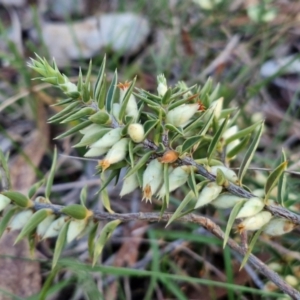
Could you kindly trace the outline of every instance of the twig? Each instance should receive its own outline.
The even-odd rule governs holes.
[[[104,220],[109,221],[116,220],[120,220],[124,222],[127,222],[135,220],[140,220],[150,222],[168,222],[172,216],[172,213],[165,213],[162,215],[159,213],[130,213],[122,214],[114,213],[116,214],[111,214],[104,212],[98,211],[94,211],[94,216],[93,216],[95,220]],[[278,274],[273,271],[258,258],[251,254],[249,257],[249,262],[262,274],[277,285],[282,291],[290,296],[294,299],[300,299],[300,292],[299,292],[287,284]],[[222,240],[224,239],[224,233],[219,226],[206,217],[194,214],[189,214],[177,220],[177,221],[194,223],[203,226],[207,230]],[[48,204],[36,203],[35,202],[34,207],[37,211],[44,208],[52,209],[56,214],[61,214],[61,210],[64,206]],[[229,239],[227,245],[232,249],[238,253],[244,256],[247,252],[233,240]]]

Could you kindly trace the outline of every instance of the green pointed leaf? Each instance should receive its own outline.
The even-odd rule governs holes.
[[[30,188],[28,192],[28,197],[31,199],[36,193],[40,187],[44,184],[45,180],[44,177],[43,179],[37,182],[33,185]]]
[[[201,142],[201,137],[197,136],[196,136],[188,138],[187,138],[183,144],[181,150],[181,152],[182,154],[187,152],[193,148],[193,146],[200,142]]]
[[[97,191],[97,194],[102,192],[109,184],[118,174],[119,173],[119,169],[116,169],[111,171],[108,177],[101,181],[101,187],[99,191]]]
[[[164,165],[163,163],[163,176],[164,180],[165,190],[166,191],[165,196],[163,200],[164,201],[166,202],[166,207],[168,207],[169,203],[169,196],[170,198],[169,191],[169,164],[165,163]]]
[[[176,132],[177,133],[181,136],[183,135],[183,131],[181,127],[175,127],[175,126],[171,124],[167,124],[166,123],[165,128],[172,132]]]
[[[111,118],[109,114],[107,112],[103,111],[98,111],[98,112],[89,117],[89,120],[96,124],[103,125],[111,123]]]
[[[77,132],[87,127],[93,123],[89,120],[85,120],[87,121],[82,122],[81,121],[78,125],[74,126],[67,131],[60,135],[54,138],[54,140],[59,139],[61,139]]]
[[[128,103],[129,100],[131,95],[136,81],[136,76],[131,83],[125,94],[123,101],[122,100],[119,116],[119,120],[123,120],[124,116],[125,116],[126,110]]]
[[[82,70],[83,69],[79,68],[78,80],[77,85],[77,90],[80,92],[82,92],[83,84],[84,84],[83,79]]]
[[[11,187],[11,183],[9,170],[8,166],[7,161],[4,154],[2,150],[0,148],[0,176],[2,180],[3,184],[3,189],[5,189],[9,190]],[[1,173],[4,172],[4,174]]]
[[[196,197],[198,195],[198,191],[195,177],[195,173],[194,168],[191,168],[191,171],[188,177],[188,181],[187,181],[190,188],[194,193]]]
[[[17,207],[13,207],[5,213],[0,222],[0,238],[1,238],[7,227],[11,219],[19,210],[19,208]]]
[[[234,224],[236,217],[241,209],[245,202],[245,200],[241,200],[240,202],[236,203],[231,212],[229,218],[227,222],[226,230],[225,231],[223,244],[223,248],[225,248],[226,245],[230,235],[230,232]]]
[[[54,152],[52,164],[47,180],[46,184],[45,195],[46,198],[49,199],[51,192],[52,187],[55,174],[57,159],[57,149],[55,146],[54,151]]]
[[[145,96],[144,96],[140,94],[134,93],[132,94],[143,101],[141,102],[147,103],[149,105],[154,105],[158,106],[158,104],[154,101],[150,99],[149,99]]]
[[[56,240],[54,252],[52,262],[52,270],[54,269],[57,264],[59,258],[63,249],[65,246],[67,237],[67,233],[69,225],[69,221],[65,222],[62,228],[59,233],[57,240]]]
[[[100,223],[96,223],[96,225],[95,223],[89,233],[88,240],[88,249],[90,258],[94,257],[93,256],[95,245],[95,238],[97,233],[98,225]]]
[[[211,159],[217,146],[217,145],[221,138],[226,126],[228,121],[228,116],[222,123],[220,127],[219,128],[211,141],[210,145],[209,145],[207,153],[208,155],[208,161],[210,162]]]
[[[42,289],[40,291],[38,295],[38,299],[41,300],[46,300],[47,298],[48,292],[49,290],[52,286],[52,284],[58,273],[59,269],[58,268],[54,268],[56,269],[52,270],[43,284]]]
[[[211,92],[213,82],[211,78],[212,77],[209,77],[206,82],[202,89],[201,88],[200,97],[201,99],[205,97],[203,96],[205,96]]]
[[[60,123],[69,117],[70,117],[79,112],[80,111],[80,107],[77,108],[70,112],[65,114],[65,115],[58,118],[52,119],[54,120],[50,120],[46,123],[52,124],[53,123]]]
[[[196,199],[194,192],[191,190],[190,190],[181,202],[180,204],[169,220],[166,226],[166,227],[168,226],[179,217],[182,211],[190,202],[191,201]]]
[[[1,193],[10,199],[17,205],[22,208],[31,207],[33,204],[33,202],[28,198],[24,195],[18,192],[10,191],[5,191]]]
[[[94,97],[96,100],[100,100],[99,99],[103,82],[104,75],[106,63],[106,54],[104,57],[98,73],[97,79],[95,85],[94,93]],[[98,101],[98,106],[100,109],[104,108],[104,102],[102,107],[99,106],[99,103],[100,105],[102,104]]]
[[[229,115],[230,115],[238,109],[235,107],[233,108],[227,108],[222,110],[219,118],[220,120],[224,118]]]
[[[115,220],[106,224],[103,228],[101,232],[99,237],[96,242],[95,249],[93,257],[93,266],[95,265],[98,259],[101,254],[106,243],[112,234],[115,229],[121,222],[120,220]]]
[[[201,136],[205,136],[207,132],[211,125],[214,118],[214,110],[211,110],[209,117],[206,123],[203,127],[201,131],[200,130],[200,134]],[[209,111],[208,109],[207,111]]]
[[[262,125],[262,122],[260,121],[242,130],[240,130],[235,134],[233,135],[225,141],[226,145],[227,145],[231,142],[237,139],[242,138],[251,133],[260,125]]]
[[[83,137],[80,142],[72,146],[74,148],[89,146],[101,139],[101,138],[112,129],[109,128],[105,128],[101,129],[97,132],[90,135],[86,134]]]
[[[57,103],[50,105],[50,107],[52,107],[64,105],[72,103],[74,100],[72,98],[68,98],[63,100],[57,102]]]
[[[87,193],[87,186],[85,186],[81,189],[80,196],[80,201],[82,206],[85,207],[86,207]]]
[[[156,120],[149,120],[145,122],[143,126],[144,126],[145,136],[146,138],[147,136],[158,123],[159,122],[156,118]]]
[[[114,103],[114,98],[117,85],[117,80],[118,76],[117,74],[117,70],[115,70],[114,76],[112,81],[109,87],[106,98],[105,105],[106,110],[109,114],[111,112],[113,101]]]
[[[278,191],[277,195],[278,201],[283,207],[285,207],[284,203],[286,191],[287,181],[287,176],[285,172],[283,172],[279,178],[278,183]],[[282,163],[286,161],[286,155],[283,149],[282,148],[281,163]]]
[[[73,111],[73,109],[74,109],[78,106],[78,102],[76,102],[78,101],[74,102],[65,107],[64,109],[57,113],[53,116],[48,119],[48,121],[54,121],[55,123],[55,120],[61,118],[61,117],[65,117],[65,115]]]
[[[87,74],[85,80],[85,82],[86,84],[90,82],[90,78],[92,70],[92,60],[90,60],[88,69]]]
[[[105,106],[107,94],[107,85],[106,74],[104,74],[103,81],[101,87],[100,92],[96,100],[97,100],[98,104],[98,108],[102,110],[105,109]]]
[[[234,157],[246,147],[250,139],[251,135],[250,134],[246,136],[245,136],[240,143],[233,148],[227,153],[226,157],[229,159],[233,158]]]
[[[169,88],[164,95],[162,99],[162,104],[165,105],[166,105],[170,102],[172,94],[172,90],[173,89]]]
[[[218,83],[214,90],[212,92],[209,96],[210,103],[211,103],[219,98],[220,84]]]
[[[52,210],[50,209],[42,209],[37,211],[29,218],[29,219],[25,226],[23,228],[18,236],[15,241],[15,244],[19,242],[22,239],[29,234],[48,216],[52,213]]]
[[[241,164],[238,175],[239,180],[241,184],[244,176],[246,172],[253,157],[259,143],[263,130],[263,122],[260,126],[259,130],[256,133],[249,147]]]
[[[157,95],[151,93],[147,91],[142,89],[136,88],[136,90],[140,93],[142,94],[140,95],[145,95],[151,98],[154,102],[155,103],[161,103],[161,97]]]
[[[268,201],[270,194],[272,190],[276,185],[280,177],[284,172],[286,169],[288,163],[289,162],[285,161],[279,165],[268,177],[265,186],[265,203]]]
[[[126,175],[125,178],[129,177],[130,176],[136,172],[143,166],[147,163],[150,157],[153,153],[153,151],[149,151],[140,158],[136,165],[132,168],[131,169]]]
[[[246,253],[241,263],[240,269],[238,270],[242,270],[246,264],[253,249],[257,241],[257,240],[261,234],[264,228],[264,226],[257,231],[255,233],[253,236],[249,245]]]
[[[134,145],[133,141],[130,138],[128,149],[130,161],[131,168],[135,167],[134,166],[135,161],[134,160],[134,155],[133,151]]]
[[[104,207],[109,213],[113,214],[115,212],[111,209],[109,196],[106,188],[102,190],[100,194],[102,203]],[[102,172],[101,177],[103,177],[103,173]]]
[[[89,116],[95,113],[96,112],[94,108],[90,107],[84,107],[77,112],[73,114],[67,118],[62,121],[61,122],[61,123],[65,123],[69,122],[85,117]]]

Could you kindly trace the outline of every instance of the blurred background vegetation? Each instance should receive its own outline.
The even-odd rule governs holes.
[[[202,85],[210,75],[216,83],[220,83],[226,106],[241,108],[237,123],[242,128],[257,120],[265,119],[266,127],[257,153],[248,172],[247,184],[258,193],[263,188],[268,172],[259,168],[273,169],[279,160],[282,147],[286,151],[289,164],[287,207],[299,213],[300,131],[299,109],[300,35],[300,1],[272,0],[259,1],[251,0],[170,0],[150,1],[108,0],[104,1],[88,0],[0,0],[0,148],[10,155],[10,167],[13,189],[25,192],[35,181],[43,178],[50,168],[54,145],[57,145],[61,154],[53,188],[52,201],[58,204],[77,203],[80,189],[87,184],[89,188],[89,207],[102,209],[97,193],[100,179],[93,175],[97,161],[77,159],[84,154],[85,149],[71,147],[79,140],[78,136],[57,141],[52,139],[67,129],[66,125],[48,124],[47,119],[58,111],[59,107],[49,107],[63,96],[47,84],[30,80],[36,76],[26,65],[34,52],[49,59],[54,57],[61,70],[76,82],[79,68],[85,71],[92,57],[95,76],[105,53],[108,57],[107,75],[109,80],[117,67],[120,81],[130,80],[137,74],[137,86],[150,91],[156,91],[156,75],[164,73],[170,86],[181,80],[190,85],[197,83]],[[14,233],[7,233],[0,242],[0,299],[147,299],[286,299],[274,285],[261,277],[248,265],[239,273],[239,266],[242,258],[228,248],[222,249],[221,242],[203,229],[191,224],[174,223],[165,230],[164,224],[149,224],[140,221],[121,225],[113,235],[102,256],[102,264],[92,269],[85,238],[72,242],[65,250],[55,273],[50,273],[54,242],[52,239],[39,243],[32,255],[26,241],[13,247]],[[262,236],[252,252],[296,287],[300,288],[299,228],[282,237],[270,239]],[[113,209],[117,212],[159,211],[160,201],[149,204],[142,202],[139,190],[120,200],[120,186],[111,185],[109,189]],[[224,228],[229,213],[206,207],[200,211]],[[169,211],[174,211],[187,191],[181,190],[172,195]],[[239,157],[232,167],[238,167]]]

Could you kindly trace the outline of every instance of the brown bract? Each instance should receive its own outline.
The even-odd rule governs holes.
[[[179,157],[179,153],[173,150],[169,150],[165,152],[162,157],[158,159],[160,161],[158,162],[165,163],[171,163],[175,162],[178,158]]]
[[[121,90],[125,90],[128,89],[131,83],[130,81],[126,81],[123,83],[119,82],[121,83],[117,84],[117,87],[121,89]]]

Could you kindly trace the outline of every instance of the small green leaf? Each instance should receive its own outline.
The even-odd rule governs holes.
[[[100,194],[102,203],[104,207],[109,213],[113,214],[115,212],[111,209],[109,196],[106,188],[102,190]],[[102,173],[101,175],[102,179],[101,177],[102,181],[103,175],[105,173]]]
[[[97,191],[97,194],[102,192],[109,184],[119,173],[119,169],[114,169],[116,170],[112,170],[107,178],[105,176],[105,180],[101,180],[101,187],[99,191]],[[104,176],[103,177],[104,179]]]
[[[213,82],[211,78],[212,77],[209,77],[204,85],[201,90],[200,94],[200,98],[204,98],[204,96],[205,96],[211,92]]]
[[[200,142],[201,142],[201,137],[197,136],[196,136],[188,138],[187,138],[183,144],[181,150],[181,152],[182,154],[187,152],[193,148],[193,146]]]
[[[134,159],[134,155],[133,151],[134,145],[133,141],[130,139],[128,149],[130,161],[131,167],[132,169],[134,166],[134,161],[135,163]]]
[[[242,138],[251,133],[260,125],[262,124],[262,121],[260,121],[242,130],[240,130],[235,134],[230,137],[225,141],[226,145],[227,145],[233,141],[238,139],[241,138]]]
[[[126,175],[125,178],[129,177],[130,176],[136,172],[143,166],[147,163],[150,157],[153,153],[153,151],[149,151],[140,158],[136,165],[132,168],[131,169]]]
[[[118,76],[117,74],[117,70],[115,70],[114,76],[112,81],[109,87],[106,98],[105,105],[106,110],[109,114],[111,112],[113,101],[114,103],[114,98],[117,85],[117,80]]]
[[[80,201],[82,206],[86,207],[87,193],[87,186],[84,186],[81,190],[80,197]]]
[[[85,120],[87,121],[81,122],[77,125],[71,128],[67,131],[60,135],[54,138],[54,140],[59,139],[61,139],[77,132],[87,127],[93,123],[89,120]]]
[[[102,128],[104,129],[99,129],[99,131],[89,135],[90,134],[85,134],[79,143],[78,143],[71,147],[75,148],[89,146],[101,139],[101,138],[112,129],[108,128]]]
[[[227,222],[226,230],[225,231],[223,244],[223,248],[225,248],[226,245],[230,235],[230,232],[234,224],[236,217],[238,214],[240,210],[244,204],[246,200],[241,200],[240,202],[236,203],[231,212],[229,218]]]
[[[181,136],[183,135],[183,131],[181,127],[175,127],[175,126],[171,124],[167,124],[166,123],[165,128],[172,132],[176,132],[177,133]]]
[[[210,114],[206,123],[201,130],[200,134],[201,136],[205,136],[208,130],[209,129],[214,118],[214,110],[211,110]],[[207,111],[209,111],[208,109]]]
[[[150,99],[149,99],[146,97],[140,94],[134,93],[133,94],[133,95],[140,99],[144,102],[148,104],[149,105],[154,105],[158,106],[158,104],[154,101]]]
[[[244,176],[253,157],[260,140],[263,130],[263,122],[255,135],[253,140],[249,147],[241,164],[238,175],[239,180],[241,184]]]
[[[279,165],[268,177],[265,186],[265,197],[264,202],[266,203],[268,200],[271,192],[277,183],[280,177],[284,172],[286,169],[288,163],[289,162],[285,161]]]
[[[240,269],[238,270],[242,270],[243,268],[246,264],[253,249],[255,245],[257,240],[261,234],[264,229],[265,226],[264,226],[257,231],[256,231],[251,240],[250,245],[249,243],[247,251],[241,263]]]
[[[105,55],[102,62],[101,66],[98,73],[97,79],[95,84],[94,93],[94,97],[97,101],[98,99],[98,106],[100,109],[104,108],[104,103],[100,103],[99,100],[101,92],[103,81],[105,69],[106,61],[106,55]]]
[[[250,139],[250,135],[251,137],[250,133],[249,135],[245,136],[240,143],[233,148],[227,153],[226,157],[229,159],[233,158],[234,157],[241,151],[246,147]]]
[[[136,77],[135,77],[128,88],[125,94],[123,101],[122,100],[119,116],[119,120],[123,120],[124,116],[125,116],[126,110],[128,103],[129,100],[131,95],[136,81]]]
[[[156,118],[156,120],[149,120],[145,122],[143,126],[144,126],[145,136],[145,138],[158,123],[159,122]]]
[[[104,74],[103,81],[101,87],[101,89],[99,95],[96,99],[98,103],[98,108],[102,110],[103,109],[105,108],[105,103],[107,95],[107,85],[106,74]]]
[[[19,210],[19,208],[15,207],[13,207],[5,213],[0,222],[0,238],[1,238],[9,223],[11,219]]]
[[[238,109],[235,107],[233,108],[227,108],[222,110],[219,118],[220,120],[224,118],[229,115],[230,115]]]
[[[0,149],[0,176],[2,180],[3,185],[3,189],[5,189],[9,190],[11,187],[11,183],[9,170],[8,166],[7,161],[4,154],[2,150]],[[2,169],[4,173],[3,175],[2,172]],[[2,176],[1,175],[2,174]]]
[[[109,114],[107,112],[103,111],[99,111],[88,118],[92,122],[96,124],[103,125],[111,123],[111,118]]]
[[[17,205],[20,207],[24,208],[28,207],[32,207],[33,206],[33,202],[24,195],[18,192],[9,191],[6,191],[2,192],[2,194],[10,199]]]
[[[195,173],[194,168],[191,168],[191,171],[188,177],[188,181],[187,181],[190,188],[194,193],[196,197],[198,195],[198,191],[195,177]]]
[[[169,164],[165,163],[164,165],[163,163],[163,176],[164,180],[165,190],[166,191],[165,196],[163,200],[164,201],[166,202],[166,207],[168,207],[169,203],[169,195],[170,197],[169,192]]]
[[[209,96],[210,103],[211,103],[219,98],[220,84],[218,83],[214,90],[212,92]]]
[[[40,187],[44,184],[45,180],[44,177],[43,179],[37,182],[33,185],[30,188],[28,192],[28,197],[31,199],[36,193]]]
[[[190,202],[191,201],[196,199],[194,192],[191,190],[190,190],[181,202],[180,204],[169,220],[166,226],[166,227],[168,226],[179,217],[182,211]]]
[[[96,112],[94,108],[88,107],[84,107],[77,112],[73,114],[72,114],[68,117],[62,121],[61,122],[61,123],[65,123],[69,122],[85,117],[89,116],[95,113]]]
[[[95,223],[89,233],[88,240],[88,249],[90,257],[91,259],[93,256],[95,244],[95,239],[98,227],[98,224],[100,223],[96,223],[96,225]]]
[[[57,161],[57,149],[55,146],[54,151],[54,152],[52,164],[47,180],[46,184],[45,195],[46,198],[49,199],[51,192],[52,187],[55,174],[56,165]]]
[[[54,121],[55,123],[55,120],[65,116],[68,113],[72,111],[78,106],[78,102],[76,102],[78,101],[74,102],[65,107],[65,108],[53,116],[48,119],[48,121]]]
[[[59,233],[58,237],[55,244],[55,248],[52,261],[52,270],[54,269],[57,264],[59,258],[63,249],[65,246],[67,237],[67,233],[69,224],[70,221],[66,221]]]
[[[29,219],[25,226],[23,228],[18,236],[15,241],[15,244],[19,242],[22,239],[33,231],[44,219],[52,213],[52,210],[50,209],[42,209],[37,211],[29,218]]]
[[[219,128],[211,141],[210,145],[209,145],[207,153],[208,154],[208,158],[209,164],[213,155],[218,143],[220,140],[224,131],[228,121],[228,116],[222,123],[220,127]]]
[[[65,214],[66,215],[70,216],[78,220],[81,220],[86,218],[88,214],[88,210],[86,207],[79,204],[73,204],[66,206],[61,209],[61,213]]]
[[[101,254],[104,247],[106,243],[112,234],[115,229],[121,222],[120,220],[115,220],[106,224],[103,228],[101,232],[99,237],[96,242],[95,249],[93,257],[93,266],[95,265],[98,259]]]
[[[56,102],[58,103],[56,103],[49,106],[52,107],[64,105],[71,103],[74,101],[72,98],[68,98],[63,100]]]
[[[277,195],[278,201],[284,208],[284,203],[286,191],[287,180],[287,176],[285,172],[283,172],[280,177],[278,183],[278,191]],[[283,149],[282,148],[281,163],[286,161],[286,155]]]
[[[164,95],[162,99],[162,104],[165,105],[166,105],[170,102],[172,94],[172,90],[173,89],[169,88]]]

